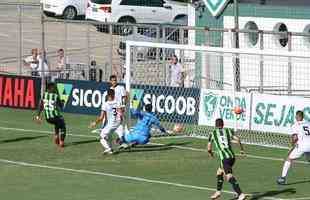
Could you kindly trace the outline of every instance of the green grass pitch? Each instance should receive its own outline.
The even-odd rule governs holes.
[[[18,200],[22,199],[31,200],[53,200],[57,199],[66,200],[143,200],[195,200],[208,199],[213,192],[216,185],[216,170],[218,166],[217,160],[208,158],[206,151],[207,141],[202,139],[164,137],[152,139],[151,144],[136,147],[130,150],[122,151],[114,155],[102,155],[102,149],[96,134],[91,134],[87,126],[95,116],[65,114],[68,132],[66,146],[63,151],[56,148],[52,141],[52,127],[46,123],[39,125],[32,121],[33,111],[9,109],[0,107],[0,189],[1,199]],[[245,149],[248,156],[243,158],[238,157],[234,168],[234,172],[240,185],[244,192],[252,195],[247,199],[272,199],[276,200],[285,199],[310,199],[309,185],[310,181],[309,164],[302,160],[295,164],[289,173],[288,185],[278,186],[275,181],[281,172],[283,161],[287,154],[287,150],[245,145]],[[224,192],[221,199],[234,199],[230,185],[225,182],[224,187]],[[238,147],[234,151],[238,153]]]

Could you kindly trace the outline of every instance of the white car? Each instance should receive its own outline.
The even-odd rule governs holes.
[[[188,14],[187,13],[187,4],[180,2],[168,0],[104,0],[88,0],[86,12],[86,19],[94,20],[99,22],[126,23],[177,23],[181,25],[187,25]]]
[[[65,19],[72,20],[77,18],[77,16],[85,15],[85,11],[87,2],[87,0],[41,0],[41,3],[43,3],[43,9],[44,13],[48,16],[61,16]]]

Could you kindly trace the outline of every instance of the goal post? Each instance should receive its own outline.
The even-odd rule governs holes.
[[[126,74],[125,78],[126,88],[130,95],[130,108],[142,108],[142,104],[149,103],[153,104],[153,111],[157,114],[164,125],[172,134],[176,134],[173,127],[177,124],[182,124],[182,131],[183,135],[207,138],[213,126],[215,119],[219,117],[223,118],[226,126],[237,129],[241,136],[243,141],[250,144],[287,148],[289,139],[290,127],[294,122],[294,115],[297,110],[305,110],[306,120],[310,120],[310,102],[307,97],[310,97],[310,67],[310,55],[309,51],[297,52],[251,49],[242,49],[202,46],[146,42],[126,41]],[[182,87],[171,87],[170,82],[173,71],[169,58],[173,55],[177,55],[185,77]],[[239,59],[240,77],[236,79],[234,59]],[[240,114],[233,113],[236,106],[242,107],[245,111]],[[236,91],[235,80],[239,80],[240,91]],[[129,118],[129,123],[134,121]],[[158,134],[155,130],[154,135]]]

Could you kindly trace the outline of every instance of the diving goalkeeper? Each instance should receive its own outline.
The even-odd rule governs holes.
[[[139,119],[138,120],[138,121],[135,126],[134,126],[127,132],[123,135],[117,143],[121,144],[120,149],[122,148],[126,148],[132,145],[141,144],[146,144],[148,143],[151,136],[150,132],[153,125],[157,127],[161,132],[166,133],[166,130],[160,125],[160,121],[159,120],[152,111],[152,105],[150,104],[146,104],[145,107],[145,112],[143,111],[135,110],[131,110],[131,114]]]

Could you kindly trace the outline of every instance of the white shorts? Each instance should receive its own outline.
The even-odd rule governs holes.
[[[306,160],[309,160],[310,158],[310,150],[308,147],[307,149],[300,147],[297,146],[292,149],[291,150],[289,153],[289,159],[297,159],[304,155],[305,155]]]
[[[123,129],[123,125],[120,123],[116,123],[118,124],[107,124],[101,131],[100,136],[101,138],[105,138],[107,137],[114,132],[116,132],[118,136],[122,135],[124,130]]]

